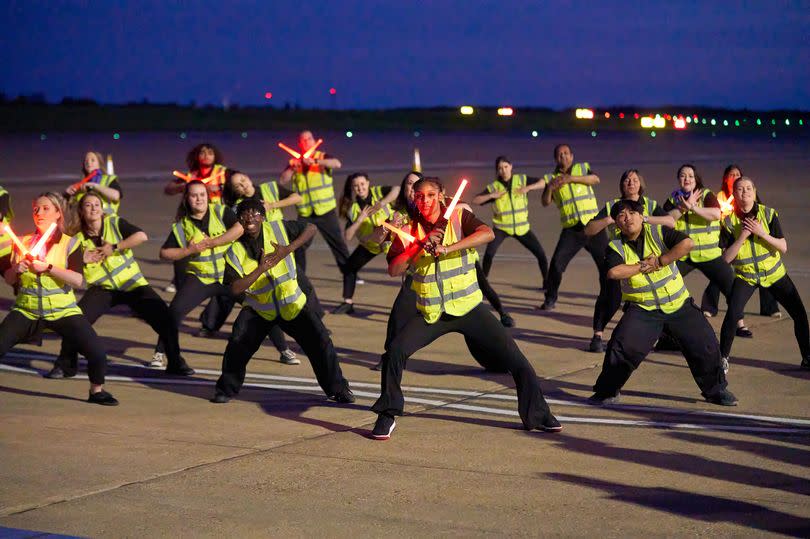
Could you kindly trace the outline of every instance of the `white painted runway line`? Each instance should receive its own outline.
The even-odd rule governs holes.
[[[692,422],[643,420],[579,416],[557,416],[561,422],[598,425],[672,429],[802,435],[810,435],[810,419],[718,412],[638,405],[623,405],[619,404],[601,409],[632,413],[656,413],[688,417]],[[247,379],[275,381],[279,383],[246,382],[243,387],[247,389],[270,389],[311,393],[323,393],[314,378],[307,378],[247,373]],[[149,385],[200,386],[214,388],[214,380],[161,376],[160,371],[143,368],[147,372],[155,372],[156,376],[138,377],[110,375],[105,378],[109,381]],[[405,403],[439,408],[443,408],[501,416],[518,417],[517,410],[409,396]],[[491,399],[499,401],[516,402],[516,396],[476,391],[421,387],[403,386],[403,390],[408,393],[423,393],[450,396],[468,399]],[[43,354],[11,352],[5,357],[13,359],[53,361],[54,357]],[[35,369],[2,364],[0,370],[20,374],[39,376],[41,372]],[[557,399],[548,399],[549,404],[558,406],[591,407],[586,402]],[[359,398],[376,399],[380,394],[376,391],[365,391],[361,389],[353,392]],[[352,388],[377,388],[378,384],[354,382]],[[218,376],[220,371],[200,369],[196,373]],[[699,419],[722,420],[726,422],[695,423]],[[79,375],[71,380],[87,380],[86,375]],[[770,422],[781,426],[768,426]],[[751,425],[753,421],[763,425]]]

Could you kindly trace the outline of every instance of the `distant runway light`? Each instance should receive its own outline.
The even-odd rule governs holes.
[[[531,133],[532,137],[537,138],[539,134],[538,131],[534,130]]]
[[[680,117],[681,118],[676,118],[674,121],[673,127],[676,129],[686,129],[686,125],[688,118],[685,120],[684,118]]]
[[[611,115],[610,112],[605,112],[604,115],[605,118],[608,119],[612,116]]]
[[[735,126],[739,127],[740,125],[740,124],[739,120],[735,120]]]
[[[789,126],[790,125],[790,121],[789,119],[785,119],[785,125]]]
[[[577,119],[594,119],[594,111],[590,109],[584,108],[579,108],[575,110],[575,115]]]
[[[635,113],[634,116],[635,119],[639,119],[639,117],[640,117],[638,113]]]
[[[655,131],[651,131],[650,134],[652,138],[655,138],[656,137],[656,133]]]
[[[351,131],[346,131],[345,135],[346,135],[347,138],[352,138],[353,136],[353,132]]]
[[[724,126],[728,126],[729,125],[728,120],[723,120],[723,124]]]
[[[466,106],[461,106],[459,110],[462,115],[470,115],[474,114],[475,110],[472,106],[464,105]]]
[[[243,139],[247,139],[248,137],[248,133],[246,132],[242,132],[241,134],[241,138]]]
[[[413,135],[415,138],[419,138],[421,136],[421,132],[417,130],[413,132]]]
[[[666,120],[662,117],[658,115],[656,115],[656,117],[653,121],[653,126],[656,128],[664,128],[666,125]]]
[[[654,122],[653,118],[649,117],[644,117],[640,119],[640,124],[642,128],[652,128],[654,124]]]
[[[497,114],[500,116],[513,116],[514,112],[514,110],[510,107],[502,107],[497,110]]]
[[[115,140],[119,140],[120,138],[120,134],[118,133],[114,133],[113,135],[113,139]]]
[[[624,119],[625,115],[623,112],[620,112],[619,114],[619,118],[622,119]]]
[[[692,122],[692,118],[689,116],[688,115],[685,119],[685,122],[688,124]]]
[[[266,92],[264,95],[265,99],[269,100],[270,99],[271,99],[273,94],[270,92]]]
[[[597,131],[593,130],[595,131],[591,131],[591,136],[593,137],[597,137]]]
[[[182,132],[180,133],[180,137],[182,140],[186,140],[187,136],[188,135],[184,132]]]
[[[40,139],[41,141],[45,141],[47,138],[47,137],[44,133],[40,135]]]
[[[777,135],[775,131],[774,130],[771,134],[772,138],[776,138]]]
[[[332,87],[329,90],[330,95],[336,95],[336,88]]]
[[[713,117],[710,122],[712,126],[716,125],[716,121]]]

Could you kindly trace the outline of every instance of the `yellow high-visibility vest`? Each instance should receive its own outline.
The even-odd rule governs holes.
[[[118,213],[120,206],[120,200],[113,202],[108,200],[99,192],[97,192],[102,203],[102,210],[105,214],[112,215]],[[117,176],[113,175],[102,174],[100,179],[97,184],[104,187],[109,187],[117,178]],[[83,199],[86,194],[83,190],[73,194],[72,201],[77,204]]]
[[[688,259],[694,262],[703,262],[713,260],[721,256],[722,252],[719,246],[720,232],[720,221],[709,221],[691,212],[685,212],[675,223],[675,229],[682,232],[691,238],[694,243],[694,248],[681,260]],[[712,192],[708,189],[703,189],[699,203],[703,205],[706,196]],[[669,202],[677,207],[676,201],[670,196]]]
[[[666,313],[671,313],[680,309],[690,296],[675,262],[660,268],[654,272],[647,274],[640,273],[621,281],[622,300],[638,304],[642,308],[646,310],[660,310]],[[644,239],[643,258],[653,255],[659,256],[666,251],[662,233],[662,225],[643,224]],[[638,264],[641,260],[634,249],[630,246],[620,237],[611,241],[609,245],[611,249],[621,255],[626,265]]]
[[[758,236],[751,234],[741,247],[732,263],[736,276],[754,286],[758,285],[765,288],[769,287],[780,279],[787,273],[781,258],[781,253],[773,248]],[[737,239],[742,231],[742,222],[737,213],[733,212],[723,220],[723,226]],[[770,233],[769,223],[777,213],[774,209],[758,204],[757,219],[762,225],[766,233]]]
[[[528,214],[528,195],[517,191],[527,185],[527,176],[523,174],[514,174],[509,184],[508,193],[493,200],[493,226],[498,229],[510,235],[521,236],[527,233],[530,229]],[[489,193],[493,193],[497,191],[507,191],[507,187],[499,179],[489,184],[486,188]]]
[[[642,215],[647,216],[652,216],[657,206],[657,202],[643,195],[639,197],[638,202],[642,204]],[[610,216],[612,206],[622,200],[621,198],[617,198],[607,202],[605,205],[607,216]],[[610,227],[610,237],[618,238],[621,234],[620,230],[613,223]]]
[[[12,251],[12,241],[9,235],[0,227],[0,257],[4,257],[10,255]],[[7,214],[3,216],[1,223],[4,224],[10,224],[11,220],[13,217],[13,210],[9,201],[9,210]],[[7,190],[0,185],[0,196],[9,194]]]
[[[386,204],[379,210],[364,220],[357,229],[356,235],[359,243],[371,253],[376,254],[388,251],[392,241],[384,241],[380,243],[373,241],[373,237],[375,229],[381,226],[392,214],[392,209],[390,204]],[[382,194],[382,186],[374,186],[370,188],[371,202],[372,206],[384,198]],[[358,218],[361,210],[358,202],[354,202],[351,206],[349,212],[349,219],[353,224]]]
[[[100,263],[85,263],[84,268],[84,276],[88,286],[97,286],[109,290],[129,291],[149,284],[143,275],[131,249],[125,249],[120,251],[116,251]],[[102,227],[102,239],[108,244],[118,244],[124,240],[119,225],[120,218],[116,216],[104,216]],[[92,240],[86,237],[84,232],[80,232],[74,237],[84,250],[92,250],[96,248]]]
[[[564,185],[553,193],[552,198],[559,209],[562,228],[569,228],[581,222],[585,226],[598,212],[598,204],[592,186],[581,183],[572,182]],[[588,162],[573,164],[570,176],[583,176],[588,175],[590,168]],[[549,183],[562,174],[560,171],[544,175],[545,181]]]
[[[211,249],[207,249],[190,257],[185,272],[195,276],[204,284],[210,284],[223,281],[225,263],[224,255],[230,245],[225,244]],[[189,217],[185,217],[180,221],[175,223],[172,228],[173,233],[180,247],[185,247],[192,242],[198,242],[204,239],[203,234]],[[206,234],[210,239],[223,235],[227,230],[223,218],[225,208],[221,205],[209,204],[208,211],[209,216],[208,229]]]
[[[293,254],[292,253],[269,270],[263,273],[245,292],[245,303],[267,320],[273,320],[279,315],[286,321],[294,319],[303,308],[306,302],[306,296],[297,284],[297,272]],[[258,266],[258,261],[248,256],[247,251],[241,241],[234,241],[226,255],[226,262],[242,277],[252,273]],[[262,223],[263,247],[265,255],[274,252],[273,242],[280,246],[290,244],[282,221],[266,221]]]
[[[465,249],[442,255],[437,259],[423,250],[415,264],[412,286],[417,295],[417,308],[428,324],[436,322],[443,312],[456,316],[462,316],[477,306],[484,298],[478,286],[475,264],[478,252],[474,249]],[[442,241],[442,245],[452,245],[464,237],[461,225],[462,209],[457,209],[451,217]],[[411,225],[411,234],[417,238],[424,238],[425,234],[417,220]]]
[[[299,193],[302,199],[296,206],[300,216],[307,217],[313,214],[317,216],[323,215],[335,209],[336,203],[332,177],[328,168],[318,165],[312,165],[305,171],[295,171],[292,181],[295,191]],[[322,151],[316,151],[313,155],[312,159],[323,159],[325,155]]]

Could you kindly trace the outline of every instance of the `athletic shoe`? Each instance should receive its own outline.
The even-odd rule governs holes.
[[[169,283],[164,289],[165,292],[174,294],[175,292],[176,294],[176,288],[174,284],[175,283]]]
[[[554,301],[546,300],[540,307],[539,309],[545,311],[551,311],[555,309],[556,307],[556,301]]]
[[[90,392],[88,397],[87,402],[106,406],[116,406],[120,403],[110,393],[104,390],[94,393]]]
[[[613,396],[607,396],[596,394],[596,393],[587,399],[588,404],[597,405],[601,406],[604,405],[610,405],[618,403],[620,400],[620,393],[618,392]]]
[[[62,379],[66,377],[62,369],[57,365],[52,368],[49,372],[44,375],[45,378],[54,379]]]
[[[170,366],[165,369],[165,373],[169,375],[186,376],[191,376],[195,374],[194,369],[185,364],[178,366]]]
[[[810,370],[810,356],[806,356],[808,357],[804,357],[801,363],[800,368]]]
[[[715,313],[708,311],[703,311],[704,316],[707,318],[711,318],[715,316],[716,316],[716,311]]]
[[[737,327],[736,332],[736,336],[738,337],[747,338],[751,338],[753,337],[753,333],[747,327],[743,326],[739,327]]]
[[[770,316],[775,319],[780,319],[783,317],[783,313],[781,311],[777,311],[773,313]]]
[[[513,318],[507,313],[504,313],[500,315],[500,320],[503,326],[509,328],[514,327],[515,323]]]
[[[328,396],[329,400],[339,403],[355,403],[355,398],[351,390],[348,387],[332,395]]]
[[[333,315],[334,314],[354,314],[354,309],[353,304],[345,302],[341,303],[341,304],[331,311]]]
[[[727,390],[723,390],[723,392],[717,395],[710,397],[706,397],[707,402],[718,405],[727,406],[736,406],[738,402],[737,398],[731,392]]]
[[[396,426],[396,423],[394,417],[384,414],[379,414],[372,431],[371,436],[373,439],[382,441],[390,439],[392,433]]]
[[[289,365],[299,365],[301,362],[297,358],[295,353],[291,349],[287,349],[281,352],[280,361],[282,364]]]
[[[558,420],[550,413],[548,415],[539,428],[538,426],[538,430],[542,430],[545,432],[560,432],[562,429],[562,427]]]
[[[723,370],[724,374],[727,374],[729,370],[729,358],[727,357],[721,357],[721,366]]]
[[[150,367],[157,368],[163,368],[165,365],[165,354],[161,352],[154,352],[153,358],[149,364]]]
[[[363,285],[367,283],[362,279],[358,279],[360,278],[356,279],[356,284],[359,285]]]
[[[210,400],[210,402],[218,404],[222,404],[227,403],[232,399],[226,395],[222,393],[217,392]]]
[[[215,338],[216,336],[216,331],[208,329],[203,327],[204,328],[199,329],[195,335],[195,336],[201,338]]]
[[[601,336],[593,335],[589,345],[588,351],[595,353],[604,353],[606,349],[605,344]]]

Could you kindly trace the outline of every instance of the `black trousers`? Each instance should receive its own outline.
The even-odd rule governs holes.
[[[511,373],[516,384],[519,414],[525,429],[539,428],[551,412],[544,398],[534,369],[505,329],[480,303],[473,310],[461,317],[443,315],[436,323],[428,324],[421,316],[411,319],[391,343],[389,352],[383,363],[381,387],[381,395],[371,409],[379,414],[401,415],[404,408],[404,398],[401,388],[402,375],[408,358],[414,353],[447,333],[461,333],[490,355],[494,363]]]
[[[702,297],[701,304],[703,310],[713,315],[717,314],[719,307],[719,300],[720,290],[718,286],[710,282],[707,286]],[[760,288],[759,293],[760,315],[765,316],[771,316],[779,311],[779,305],[774,296],[770,293],[769,288]]]
[[[647,311],[635,304],[630,304],[613,332],[608,344],[601,372],[594,386],[595,393],[602,398],[615,396],[652,349],[655,342],[665,328],[680,341],[682,351],[692,374],[704,397],[709,398],[724,393],[727,383],[721,365],[720,349],[714,331],[702,313],[690,298],[678,311],[668,314],[658,311]]]
[[[593,326],[595,331],[603,329],[607,322],[597,329],[605,318],[610,319],[606,313],[610,310],[609,303],[611,299],[607,292],[606,277],[605,253],[609,242],[605,230],[591,237],[585,236],[584,227],[579,225],[562,229],[551,262],[548,279],[546,281],[545,302],[555,302],[558,297],[558,293],[562,280],[562,276],[568,265],[575,255],[583,248],[588,251],[597,267],[601,291],[596,301],[593,319]]]
[[[794,333],[803,359],[810,356],[810,329],[808,329],[808,317],[801,298],[795,285],[787,274],[767,288],[772,295],[785,309],[792,318],[794,323]],[[751,285],[739,278],[735,278],[728,310],[724,319],[721,329],[721,352],[724,357],[728,357],[734,340],[737,322],[742,319],[745,306],[757,287],[762,292],[763,288]]]
[[[203,328],[214,331],[221,327],[231,310],[235,301],[226,288],[220,283],[204,284],[195,276],[188,274],[169,305],[169,309],[174,327],[178,328],[187,314],[207,298],[215,298],[217,307],[203,322]],[[156,347],[156,352],[166,352],[165,343],[160,338]]]
[[[74,315],[55,320],[46,320],[42,319],[30,320],[19,312],[12,309],[0,325],[0,359],[13,347],[20,342],[24,342],[36,336],[44,329],[49,329],[62,337],[63,341],[67,341],[87,359],[88,365],[88,376],[92,384],[101,385],[105,382],[106,362],[107,358],[100,339],[84,315]]]
[[[351,254],[344,267],[343,276],[343,298],[348,299],[352,299],[355,291],[358,271],[376,256],[363,246],[359,245]]]
[[[342,274],[350,255],[343,236],[338,220],[337,214],[334,210],[320,216],[317,216],[313,214],[307,217],[299,216],[297,220],[307,223],[312,223],[317,227],[330,249]],[[312,243],[312,239],[294,252],[297,266],[301,272],[306,272],[306,251]]]
[[[185,363],[180,356],[177,327],[172,322],[170,311],[164,300],[147,284],[129,291],[115,291],[93,286],[87,289],[78,304],[87,320],[91,325],[115,306],[120,305],[128,305],[133,312],[153,329],[164,342],[169,367],[179,367]],[[75,343],[67,339],[63,339],[61,348],[56,363],[67,375],[76,375],[78,368],[78,351],[75,347]]]
[[[500,315],[504,314],[502,303],[497,293],[490,284],[480,262],[476,261],[475,266],[478,285],[484,296],[490,304]]]
[[[222,373],[216,384],[216,391],[229,397],[238,394],[244,382],[247,365],[273,326],[278,326],[301,346],[309,360],[320,386],[326,394],[330,396],[348,389],[348,382],[343,376],[334,346],[324,325],[318,316],[306,306],[292,321],[286,321],[278,317],[272,321],[265,320],[250,307],[243,307],[233,325],[233,331],[228,341],[222,363]]]
[[[544,249],[535,234],[530,230],[521,236],[511,236],[502,230],[493,227],[495,236],[494,240],[487,245],[483,260],[483,267],[484,275],[488,277],[493,260],[501,244],[506,238],[511,237],[517,240],[520,244],[531,252],[537,260],[544,284],[548,276],[548,261]]]
[[[683,278],[694,270],[698,270],[706,276],[709,281],[717,286],[726,299],[728,304],[734,279],[734,272],[731,266],[722,259],[722,257],[718,257],[712,260],[703,262],[694,262],[688,259],[677,261],[677,266]],[[711,303],[704,304],[702,299],[701,310],[711,312],[717,312],[717,301],[712,306]],[[703,299],[707,299],[705,293]],[[710,303],[712,298],[708,298]]]
[[[597,313],[595,309],[593,324],[594,332],[603,331],[621,306],[621,285],[620,280],[608,279],[606,275],[600,277],[600,291],[597,300],[598,305],[601,301],[602,308],[598,310],[598,318]]]

